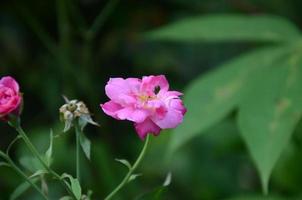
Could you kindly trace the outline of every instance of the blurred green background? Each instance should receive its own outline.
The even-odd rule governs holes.
[[[0,4],[0,76],[10,75],[16,78],[20,84],[24,95],[25,104],[21,122],[31,138],[41,151],[45,151],[49,141],[49,131],[52,127],[56,135],[62,133],[63,124],[59,122],[58,108],[63,104],[62,94],[85,102],[93,114],[94,120],[101,124],[100,128],[89,126],[85,132],[92,142],[92,158],[90,162],[83,157],[84,190],[93,189],[93,199],[101,199],[117,185],[126,172],[125,168],[113,160],[117,158],[124,158],[133,161],[142,147],[142,143],[137,136],[130,122],[112,120],[100,110],[99,104],[107,101],[104,91],[104,86],[110,77],[140,77],[144,75],[165,74],[174,90],[186,91],[193,80],[197,80],[201,75],[246,52],[265,46],[273,41],[256,40],[245,42],[241,40],[235,42],[226,40],[218,41],[199,41],[183,42],[146,39],[145,33],[170,23],[187,17],[202,16],[208,14],[241,14],[249,17],[266,14],[279,16],[301,28],[302,24],[302,1],[296,0],[216,0],[156,0],[152,1],[142,0],[59,0],[55,1],[19,0],[2,0]],[[204,134],[195,137],[173,152],[171,159],[166,159],[167,146],[171,143],[172,134],[170,130],[164,131],[159,137],[153,138],[147,156],[139,170],[143,175],[126,187],[116,199],[143,199],[142,195],[154,190],[163,183],[167,174],[171,171],[173,176],[171,185],[167,187],[161,199],[199,199],[204,200],[219,199],[302,199],[302,122],[295,127],[291,140],[282,151],[282,155],[272,173],[268,198],[262,196],[261,182],[257,170],[242,138],[236,122],[237,110],[234,109],[221,119],[214,122],[203,130],[195,129]],[[74,133],[70,131],[55,140],[55,152],[54,168],[61,173],[65,171],[75,175],[74,141]],[[0,199],[7,200],[12,192],[23,181],[14,172],[6,168],[0,168]],[[16,134],[9,126],[1,122],[0,127],[1,133],[0,148],[4,150]],[[58,199],[65,192],[56,182],[49,179],[50,193],[53,199]],[[13,154],[20,164],[26,165],[19,157],[29,154],[21,142],[14,146]],[[20,199],[40,199],[34,190],[28,190]],[[202,115],[197,120],[203,121],[210,116]],[[28,163],[27,174],[31,173],[32,165]]]

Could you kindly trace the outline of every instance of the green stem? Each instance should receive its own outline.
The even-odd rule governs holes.
[[[16,166],[14,162],[11,160],[9,156],[7,156],[6,159],[12,169],[13,169],[23,178],[39,193],[40,193],[43,198],[43,199],[48,200],[48,197],[43,193],[41,189],[30,180],[22,170],[17,167],[19,166]]]
[[[129,179],[141,162],[144,157],[146,153],[147,148],[149,141],[149,134],[148,134],[143,148],[140,154],[134,164],[129,170],[129,171],[124,178],[120,184],[104,199],[106,200],[110,200],[114,196],[128,183]]]
[[[23,130],[19,124],[15,126],[14,127],[21,137],[31,152],[40,162],[47,171],[57,179],[61,182],[61,183],[66,189],[69,194],[75,199],[76,199],[76,197],[73,193],[69,186],[66,182],[62,180],[60,175],[59,175],[48,166],[45,161],[41,156],[37,150],[31,142],[24,131]]]
[[[77,121],[75,124],[76,140],[76,176],[79,182],[80,182],[80,138],[81,130],[79,126],[79,124]]]

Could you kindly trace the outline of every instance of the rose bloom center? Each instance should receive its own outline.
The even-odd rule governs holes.
[[[14,92],[11,88],[3,87],[1,88],[0,89],[0,104],[5,104],[10,100],[13,95],[14,97]]]

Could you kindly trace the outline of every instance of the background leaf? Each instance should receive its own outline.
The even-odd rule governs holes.
[[[131,165],[128,160],[122,159],[115,159],[116,161],[122,164],[128,168],[130,170],[132,166]]]
[[[53,143],[54,135],[53,137],[53,132],[51,129],[50,134],[50,142],[49,147],[45,154],[47,164],[49,165],[47,166],[50,166],[52,161],[53,147]]]
[[[205,75],[198,78],[190,84],[184,93],[186,94],[184,101],[188,111],[183,123],[177,128],[173,132],[169,148],[170,153],[174,151],[183,144],[197,135],[204,132],[208,128],[222,119],[236,107],[240,101],[245,91],[245,86],[250,77],[260,69],[270,66],[280,57],[286,54],[288,48],[284,47],[276,48],[267,48],[248,53],[240,57],[228,62],[217,69]]]
[[[235,15],[229,15],[226,14],[222,15],[213,15],[194,17],[184,19],[162,27],[156,30],[147,33],[147,38],[159,40],[179,41],[183,42],[206,41],[218,42],[221,41],[270,41],[274,42],[295,40],[301,36],[299,30],[292,24],[288,21],[280,17],[267,15],[259,16]]]
[[[240,132],[247,145],[261,177],[262,187],[267,194],[269,178],[274,167],[283,149],[287,145],[291,135],[302,114],[302,73],[301,60],[294,55],[290,59],[286,59],[274,66],[274,70],[266,70],[253,77],[253,82],[250,87],[250,95],[241,102],[238,119],[239,122]]]
[[[88,160],[89,159],[90,161],[91,155],[91,141],[84,135],[82,131],[80,133],[80,144],[84,153]]]
[[[75,196],[76,196],[77,200],[80,200],[82,194],[82,190],[79,182],[78,179],[72,177],[71,175],[65,173],[60,177],[63,179],[67,178],[69,180],[70,184],[70,188]]]

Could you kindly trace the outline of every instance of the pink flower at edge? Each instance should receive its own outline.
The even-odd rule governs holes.
[[[156,76],[145,76],[141,79],[135,78],[129,78],[125,79],[121,78],[111,78],[105,87],[105,93],[111,100],[101,105],[102,110],[108,115],[118,120],[128,120],[134,122],[134,126],[140,138],[143,139],[149,134],[158,135],[162,129],[176,128],[182,122],[186,110],[180,97],[182,93],[175,91],[169,91],[169,85],[165,75],[160,75]]]
[[[0,119],[6,121],[8,117],[9,114],[12,114],[19,115],[19,111],[22,100],[22,97],[19,91],[19,86],[17,82],[12,77],[8,76],[7,76],[0,79]]]

